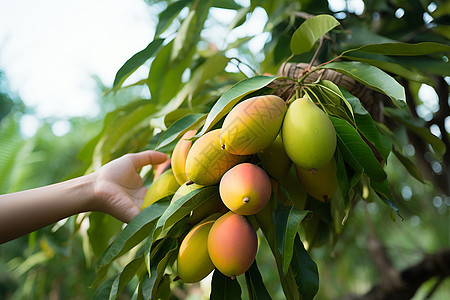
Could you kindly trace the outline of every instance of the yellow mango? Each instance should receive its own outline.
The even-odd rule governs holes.
[[[286,110],[286,102],[278,96],[270,95],[254,97],[243,101],[234,107],[225,118],[220,136],[220,143],[225,150],[233,154],[240,155],[247,155],[254,154],[268,147],[274,140],[278,134],[281,127]]]
[[[186,283],[193,283],[201,280],[214,270],[214,266],[209,256],[207,239],[211,228],[216,221],[208,221],[195,226],[186,236],[183,240],[180,246],[177,259],[177,266],[178,276]]]
[[[234,155],[222,149],[221,148],[219,137],[220,135],[220,128],[207,133],[194,142],[188,154],[186,161],[186,174],[188,179],[200,185],[212,185],[218,183],[225,172],[233,166],[246,160],[247,156],[240,156]]]
[[[172,169],[168,169],[155,179],[149,188],[146,194],[143,202],[142,209],[144,209],[150,205],[163,198],[175,193],[179,187],[179,185],[175,178],[174,173],[173,175]]]
[[[191,130],[184,133],[184,134],[177,143],[172,153],[171,160],[172,169],[177,182],[181,185],[188,181],[185,170],[186,161],[188,153],[191,147],[192,141],[186,139],[192,138],[196,134],[197,130]]]

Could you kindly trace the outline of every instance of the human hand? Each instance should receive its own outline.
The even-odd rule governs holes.
[[[95,175],[94,184],[94,206],[93,210],[103,211],[124,222],[129,222],[141,211],[141,207],[147,190],[138,172],[143,166],[150,164],[160,164],[167,160],[167,155],[163,153],[155,151],[148,150],[143,152],[127,154],[108,163],[103,166],[97,171],[90,175]]]

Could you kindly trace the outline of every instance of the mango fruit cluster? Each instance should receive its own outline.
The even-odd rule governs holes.
[[[204,278],[215,268],[225,275],[233,278],[247,271],[255,259],[258,247],[258,241],[256,230],[246,217],[261,212],[268,204],[277,182],[283,183],[294,164],[297,179],[311,196],[321,201],[328,201],[337,189],[336,164],[333,158],[336,146],[336,133],[330,120],[320,107],[306,97],[295,100],[288,106],[284,100],[274,95],[267,95],[250,98],[239,103],[226,115],[220,128],[209,131],[193,142],[196,130],[187,131],[175,146],[171,159],[171,168],[155,180],[146,196],[143,208],[163,197],[174,193],[172,203],[192,191],[207,186],[218,185],[218,196],[208,200],[193,210],[187,222],[194,226],[183,239],[179,249],[177,264],[177,275],[186,283],[196,282]],[[152,188],[155,184],[162,186],[160,190],[156,187]],[[295,182],[292,193],[296,193]],[[166,184],[156,184],[163,180]]]

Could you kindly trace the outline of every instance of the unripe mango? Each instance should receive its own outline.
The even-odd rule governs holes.
[[[292,166],[289,171],[288,174],[279,180],[279,184],[283,187],[278,187],[278,191],[276,196],[278,200],[282,205],[289,206],[295,205],[298,209],[303,210],[305,206],[307,198],[307,193],[304,187],[300,183],[298,178],[296,174],[296,170],[295,166]],[[289,199],[283,190],[284,189],[289,195]]]
[[[247,219],[243,216],[232,212],[228,212],[217,220],[212,227],[208,236],[208,252],[213,263],[218,270],[225,275],[233,278],[247,271],[252,264],[257,254],[258,242],[256,231]]]
[[[258,158],[260,159],[265,170],[268,174],[277,179],[279,179],[284,176],[288,173],[292,163],[285,151],[281,136],[282,135],[278,135],[274,141],[265,149],[257,153]]]
[[[217,195],[209,199],[204,202],[199,206],[193,210],[190,217],[187,221],[190,224],[196,224],[205,218],[215,213],[220,212],[225,212],[226,208],[220,198],[217,191]],[[181,185],[175,193],[171,201],[171,204],[184,196],[195,190],[202,188],[203,186],[194,183],[189,185],[185,184]]]
[[[192,144],[192,141],[186,140],[191,138],[196,134],[197,130],[189,130],[183,135],[177,143],[172,153],[171,161],[172,167],[173,172],[178,183],[181,185],[188,181],[185,170],[187,156]]]
[[[224,204],[232,211],[241,215],[251,215],[256,213],[263,209],[270,200],[271,192],[271,182],[266,172],[256,165],[249,163],[243,163],[235,166],[226,172],[221,179],[219,187],[220,196]]]
[[[220,137],[220,128],[209,132],[202,136],[196,141],[195,141],[188,154],[186,162],[186,173],[188,180],[191,180],[195,183],[202,185],[212,185],[218,183],[223,174],[233,166],[246,160],[247,156],[238,156],[221,149],[219,135]]]
[[[211,228],[216,221],[208,221],[195,226],[186,236],[181,243],[178,254],[177,265],[178,276],[186,283],[192,283],[200,281],[208,275],[215,268],[209,256],[207,239]]]
[[[277,96],[270,95],[259,96],[248,99],[235,106],[226,117],[222,126],[222,131],[220,137],[220,143],[225,150],[236,155],[247,155],[254,154],[268,147],[275,139],[281,127],[286,110],[286,105],[283,99]]]
[[[328,202],[336,191],[338,186],[337,175],[337,169],[335,160],[331,159],[329,163],[323,168],[315,171],[307,171],[297,166],[296,167],[297,176],[300,182],[308,193],[313,197],[318,200],[324,202]]]
[[[179,185],[175,178],[174,173],[173,175],[172,169],[168,169],[155,179],[149,188],[146,194],[143,202],[142,209],[144,209],[150,205],[163,198],[175,193],[179,187]]]
[[[334,154],[336,146],[336,133],[333,125],[327,115],[308,98],[300,98],[289,105],[282,127],[282,137],[285,148],[287,154],[294,164],[306,170],[318,170],[324,167],[330,160]]]

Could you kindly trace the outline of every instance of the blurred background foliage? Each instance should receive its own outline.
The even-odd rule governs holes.
[[[340,1],[344,6],[337,6],[335,1],[316,0],[288,1],[253,1],[246,3],[225,1],[212,1],[216,7],[210,14],[187,61],[188,65],[166,73],[174,78],[160,78],[159,101],[164,104],[185,86],[197,69],[219,49],[230,61],[225,70],[212,70],[211,79],[199,91],[197,85],[188,93],[192,98],[169,118],[146,118],[166,106],[152,104],[143,96],[148,89],[144,82],[124,82],[131,87],[115,89],[112,83],[103,83],[97,79],[100,113],[94,117],[77,117],[63,120],[52,118],[39,120],[35,134],[29,138],[20,129],[21,120],[33,114],[33,109],[25,106],[19,97],[10,92],[7,78],[0,72],[0,193],[7,193],[49,184],[81,175],[122,154],[151,147],[159,137],[148,138],[187,112],[194,106],[204,105],[203,113],[209,110],[211,99],[216,99],[230,83],[258,73],[276,73],[281,63],[290,55],[289,44],[291,35],[308,14],[332,13],[343,25],[340,33],[327,42],[319,60],[325,60],[335,53],[364,44],[397,41],[413,43],[429,40],[449,45],[450,2],[422,0]],[[394,155],[390,156],[386,166],[392,191],[403,219],[392,217],[390,208],[367,195],[366,200],[356,203],[342,233],[336,241],[330,244],[325,231],[323,241],[310,252],[319,267],[320,285],[317,299],[334,299],[350,293],[363,294],[382,278],[367,245],[374,236],[384,245],[395,268],[400,270],[419,262],[425,255],[450,246],[449,150],[442,158],[419,143],[404,126],[397,126],[396,136],[401,140],[401,152],[419,167],[424,177],[424,184],[410,176]],[[87,220],[84,215],[74,216],[26,236],[0,246],[0,299],[86,299],[92,296],[91,285],[95,278],[96,260],[123,225],[110,217],[94,212]],[[364,61],[376,59],[409,69],[405,76],[393,75],[406,87],[408,103],[414,123],[429,129],[447,145],[450,126],[448,95],[449,72],[448,57],[416,57],[374,56],[368,54],[352,58]],[[283,297],[270,259],[267,245],[262,241],[257,259],[263,278],[270,293],[276,300]],[[237,31],[257,13],[265,15],[267,20],[262,38],[243,33],[231,41],[222,39],[233,30]],[[446,299],[450,286],[449,279],[434,278],[421,287],[414,299],[424,299],[438,281],[439,285],[433,295],[433,299]],[[167,19],[166,28],[160,28],[163,37],[174,36],[188,13],[180,8],[181,13]],[[165,11],[176,3],[191,4],[192,1],[154,1],[147,1],[161,21]],[[196,299],[197,286],[180,284],[176,297],[181,298],[192,292],[188,299]],[[215,19],[223,11],[236,11],[232,20]],[[310,62],[313,51],[292,59],[299,62]],[[133,293],[130,283],[120,297],[128,300]],[[56,128],[62,125],[69,129],[60,135]],[[259,51],[254,52],[254,44],[264,44]]]

